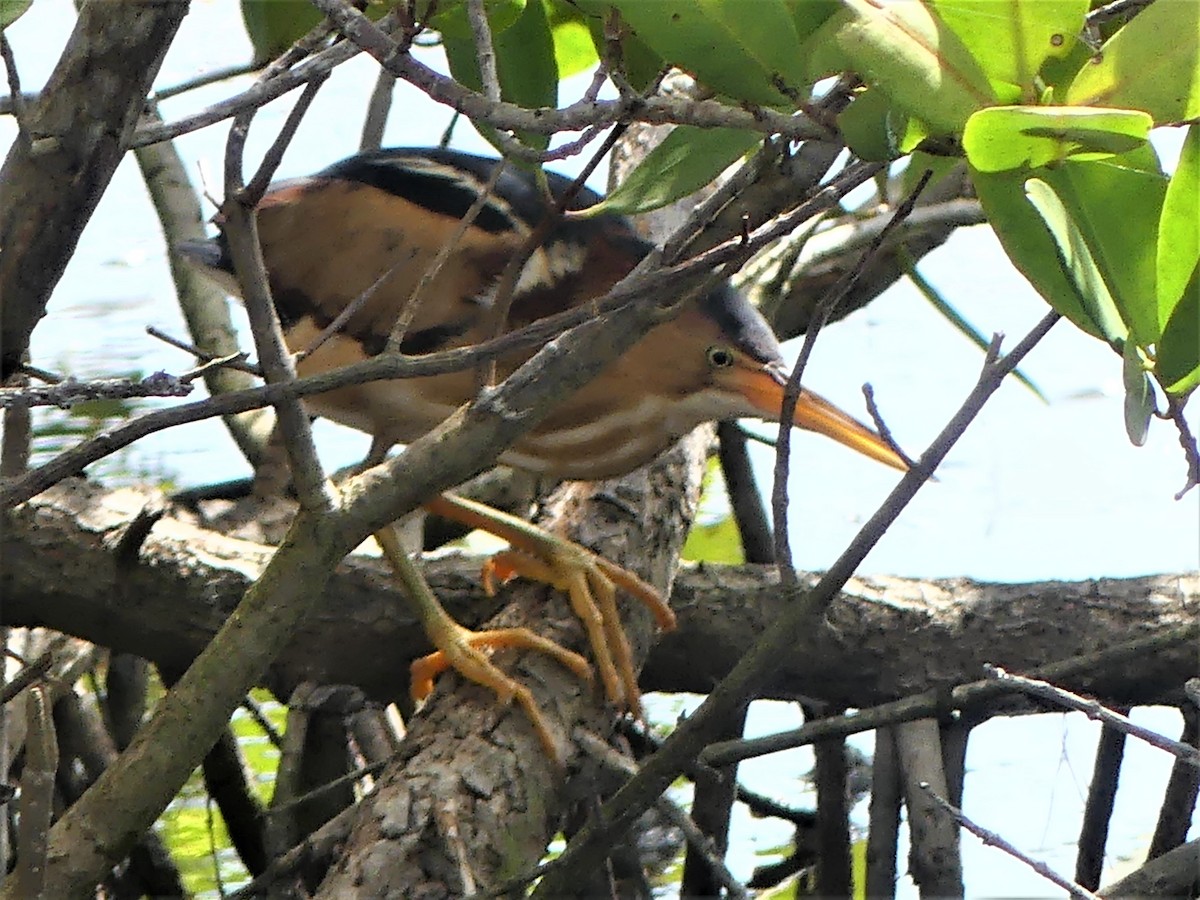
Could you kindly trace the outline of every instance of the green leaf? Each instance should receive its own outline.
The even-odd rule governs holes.
[[[1047,60],[1065,57],[1072,51],[1083,28],[1089,0],[1038,0],[1034,3],[1015,0],[930,0],[936,14],[961,41],[992,83],[1012,85],[1026,102],[1037,102],[1035,78]]]
[[[785,0],[786,5],[791,9],[797,37],[801,41],[805,41],[842,9],[841,0]]]
[[[1086,162],[1068,161],[1054,170],[1039,171],[1038,176],[1053,184],[1058,195],[1071,211],[1072,219],[1081,232],[1124,320],[1139,346],[1146,347],[1159,338],[1156,285],[1157,231],[1167,184],[1150,144],[1137,151],[1105,160]]]
[[[872,87],[856,95],[852,103],[836,117],[839,129],[849,148],[861,159],[869,161],[889,161],[899,157],[898,138],[892,127],[892,116],[893,108],[891,100],[877,88]]]
[[[1109,345],[1119,349],[1128,335],[1128,328],[1122,319],[1084,238],[1064,204],[1051,186],[1041,179],[1028,179],[1025,185],[1027,198],[1041,217],[1057,247],[1060,261],[1083,303],[1085,311]]]
[[[1037,213],[1025,198],[1024,183],[1031,173],[1027,169],[996,173],[982,173],[971,169],[972,181],[978,197],[990,223],[1011,261],[1048,303],[1085,332],[1100,338],[1099,329],[1084,310],[1082,298],[1061,264],[1056,246]]]
[[[264,65],[279,56],[322,21],[324,17],[308,0],[241,0],[241,11],[246,30],[253,48],[253,61],[255,65]]]
[[[32,0],[0,0],[0,30],[10,25],[23,15],[29,8],[32,4]]]
[[[734,565],[742,564],[745,560],[739,532],[733,516],[728,516],[713,524],[694,524],[689,534],[682,551],[682,558],[692,562],[703,562]]]
[[[553,38],[555,62],[559,79],[564,79],[589,69],[597,63],[599,58],[584,16],[581,10],[561,0],[544,0]]]
[[[1127,436],[1134,446],[1144,446],[1151,419],[1155,411],[1155,405],[1153,388],[1143,363],[1140,351],[1131,340],[1124,344],[1123,361],[1123,380],[1125,392],[1124,403],[1124,419]]]
[[[1159,323],[1164,327],[1180,300],[1200,261],[1200,126],[1193,124],[1190,128],[1184,142],[1177,168],[1167,187],[1159,225],[1157,245],[1157,302]]]
[[[1158,380],[1167,392],[1174,396],[1184,396],[1200,384],[1200,268],[1193,270],[1192,277],[1173,313],[1164,327],[1162,336],[1157,346],[1155,373]]]
[[[692,193],[707,184],[761,141],[761,134],[728,128],[703,129],[690,126],[680,126],[673,130],[662,143],[653,149],[619,186],[600,203],[588,209],[590,215],[606,212],[637,214],[660,208]]]
[[[618,40],[621,50],[621,60],[625,76],[631,85],[638,90],[644,90],[651,85],[665,66],[665,61],[625,24]],[[609,16],[620,19],[606,0],[569,0],[583,12],[584,20],[592,39],[595,52],[601,57],[606,53],[605,24]]]
[[[558,76],[554,43],[545,7],[541,0],[530,0],[520,17],[508,28],[492,38],[502,99],[527,108],[553,107],[557,104]],[[483,88],[474,41],[443,35],[443,44],[452,75],[461,83],[475,90]],[[528,145],[542,149],[548,145],[549,136],[541,134],[522,134],[518,136]],[[483,126],[479,132],[490,139],[491,130]]]
[[[992,172],[1024,167],[1036,168],[1071,158],[1090,159],[1101,158],[1127,152],[1147,142],[1152,122],[1150,115],[1140,111],[1091,109],[1087,108],[1018,106],[1014,107],[992,107],[978,111],[967,121],[963,136],[963,146],[970,164],[979,171]]]
[[[805,69],[793,12],[783,0],[757,0],[750,6],[742,0],[690,0],[686,2],[648,2],[644,0],[615,0],[610,4],[620,11],[622,18],[657,55],[687,71],[716,92],[742,101],[791,108],[807,97]]]
[[[431,0],[418,3],[417,20],[447,37],[463,40],[472,40],[472,32],[466,12],[465,0]],[[494,41],[519,20],[527,5],[527,0],[484,0],[484,8]],[[431,9],[433,13],[428,19],[424,18]]]
[[[1200,13],[1194,0],[1167,0],[1152,4],[1116,32],[1089,64],[1082,68],[1068,89],[1065,102],[1074,106],[1098,106],[1145,110],[1152,115],[1157,125],[1200,117]]]
[[[919,3],[903,3],[880,6],[868,0],[844,0],[853,17],[838,29],[836,39],[857,71],[868,81],[887,93],[904,110],[927,123],[933,134],[959,133],[973,112],[996,102],[996,94],[979,64],[955,34],[925,6]]]

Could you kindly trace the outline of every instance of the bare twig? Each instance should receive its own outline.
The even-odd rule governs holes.
[[[227,138],[225,154],[225,202],[222,208],[225,235],[236,274],[240,283],[261,367],[266,381],[272,384],[292,384],[296,379],[295,366],[286,347],[266,275],[253,207],[258,201],[313,95],[324,78],[306,84],[304,95],[290,114],[287,123],[248,188],[242,181],[244,149],[250,125],[256,110],[252,108],[236,116]],[[273,405],[286,449],[294,487],[302,509],[313,511],[330,509],[334,502],[318,458],[308,416],[298,398],[289,395]],[[272,79],[272,69],[268,68],[263,80]]]
[[[257,67],[253,62],[247,62],[203,73],[172,86],[154,91],[150,98],[150,102],[156,102],[171,98],[219,82],[254,72]]]
[[[119,378],[79,381],[69,378],[55,385],[0,389],[0,409],[26,407],[55,406],[61,409],[68,409],[77,404],[100,399],[126,399],[150,397],[183,397],[191,394],[192,386],[181,378],[160,371],[141,379]]]
[[[1101,732],[1077,841],[1076,866],[1074,876],[1075,881],[1084,887],[1093,890],[1099,887],[1104,865],[1107,844],[1124,754],[1126,734],[1114,728],[1104,727]]]
[[[237,370],[261,378],[262,374],[258,367],[246,361],[247,354],[243,353],[232,355],[219,355],[211,353],[164,332],[154,326],[146,326],[145,330],[148,335],[167,344],[190,354],[205,363],[218,363],[224,367]]]
[[[1056,705],[1085,713],[1090,718],[1101,722],[1105,725],[1142,740],[1196,767],[1200,767],[1200,750],[1187,744],[1173,740],[1135,723],[1126,717],[1105,707],[1097,701],[1085,698],[1057,687],[1044,680],[1011,674],[999,667],[986,664],[985,669],[987,676],[1023,692],[1049,701]]]
[[[432,286],[433,281],[443,269],[468,229],[475,221],[482,210],[492,199],[492,193],[507,164],[501,159],[496,162],[473,202],[423,273],[412,293],[405,302],[390,332],[385,349],[389,353],[399,353],[403,339]]]
[[[31,138],[26,128],[27,123],[25,97],[21,91],[20,75],[16,66],[16,60],[4,29],[0,27],[0,57],[5,67],[12,113],[17,123],[19,140],[29,141]]]
[[[391,108],[396,76],[384,69],[380,69],[376,79],[376,83],[369,101],[359,146],[360,151],[376,150],[380,148],[388,117]]]
[[[568,887],[571,872],[598,865],[614,842],[694,758],[718,726],[727,721],[732,711],[756,690],[792,644],[796,632],[809,626],[828,607],[838,592],[944,458],[1010,370],[1018,364],[1061,317],[1056,311],[1046,315],[1006,358],[987,361],[973,390],[947,425],[812,590],[799,597],[744,656],[726,679],[716,686],[699,709],[676,729],[661,751],[645,763],[640,773],[606,803],[601,824],[591,823],[575,836],[564,851],[561,867],[546,875],[533,896],[560,896]]]
[[[720,884],[731,897],[745,898],[749,896],[745,888],[729,870],[713,845],[712,841],[680,807],[664,795],[657,800],[655,806],[671,823],[683,832],[690,848],[701,855]],[[576,729],[573,736],[583,751],[610,770],[625,777],[631,777],[637,774],[638,768],[634,761],[618,753],[599,737],[583,729]]]
[[[1017,848],[998,834],[982,827],[972,821],[959,810],[937,794],[926,784],[919,785],[938,808],[988,845],[995,846],[1021,862],[1057,886],[1069,892],[1073,900],[1103,900],[1099,896],[1056,873],[1043,862],[1034,859]]]
[[[1175,425],[1178,431],[1180,444],[1183,451],[1187,467],[1187,472],[1185,484],[1175,496],[1176,501],[1180,500],[1194,487],[1200,484],[1200,450],[1197,446],[1197,442],[1183,413],[1184,407],[1184,401],[1178,398],[1171,398],[1166,415]]]
[[[841,717],[815,721],[795,729],[758,738],[710,744],[698,757],[703,764],[719,767],[750,758],[803,746],[826,737],[853,734],[920,718],[944,715],[951,710],[972,711],[982,709],[1001,696],[1012,692],[1016,688],[989,678],[956,686],[947,693],[944,689],[935,689]],[[1200,625],[1190,624],[1175,629],[1165,635],[1139,639],[1044,665],[1034,672],[1038,677],[1059,679],[1142,654],[1200,639]]]
[[[48,848],[48,833],[53,815],[55,778],[59,756],[54,724],[51,713],[52,701],[46,686],[33,686],[26,709],[27,735],[25,746],[25,768],[21,780],[21,817],[16,868],[12,874],[18,897],[42,897],[45,882]]]
[[[538,320],[530,325],[476,345],[418,357],[402,357],[389,354],[323,374],[311,376],[284,384],[270,384],[144,415],[70,449],[18,479],[0,485],[0,508],[25,501],[63,478],[76,474],[89,464],[145,436],[173,426],[276,404],[290,397],[301,397],[368,381],[432,375],[464,370],[510,352],[543,344],[552,337],[593,318],[646,299],[677,294],[679,285],[726,264],[738,264],[773,240],[832,205],[878,170],[876,163],[850,167],[817,194],[787,214],[752,232],[748,240],[732,239],[674,266],[643,265],[595,302]]]
[[[785,390],[776,445],[774,476],[771,498],[775,557],[782,584],[786,587],[794,586],[796,582],[789,539],[787,513],[789,502],[790,449],[793,417],[800,394],[802,377],[817,337],[829,315],[874,259],[893,228],[910,215],[931,174],[927,171],[907,197],[896,208],[894,213],[878,233],[856,263],[819,302],[810,321],[798,359],[788,379]]]

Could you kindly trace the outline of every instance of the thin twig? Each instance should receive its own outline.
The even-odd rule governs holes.
[[[368,107],[359,144],[360,151],[372,151],[380,148],[392,102],[396,80],[395,75],[381,68],[378,73],[375,85],[368,103]]]
[[[861,388],[870,418],[879,436],[888,447],[895,453],[910,467],[914,464],[914,460],[905,453],[895,440],[876,403],[873,387],[868,383],[864,383]]]
[[[678,264],[655,268],[653,254],[603,297],[587,305],[566,310],[479,344],[416,357],[404,357],[387,354],[330,372],[310,376],[285,384],[270,384],[146,414],[69,449],[17,479],[0,484],[0,508],[21,503],[99,459],[150,434],[171,427],[218,416],[229,415],[343,387],[372,381],[442,374],[468,369],[504,354],[541,345],[554,336],[593,318],[651,298],[678,293],[680,284],[688,284],[700,273],[710,273],[720,266],[739,263],[782,234],[831,205],[878,171],[881,165],[872,163],[849,167],[820,192],[791,211],[750,234],[749,240],[733,239]]]
[[[457,223],[453,232],[442,245],[432,261],[426,268],[412,293],[406,300],[391,330],[385,348],[386,353],[399,353],[402,342],[432,286],[433,282],[449,261],[453,252],[485,206],[492,200],[492,194],[507,165],[503,159],[498,159],[492,168],[491,172],[463,217]]]
[[[818,620],[861,563],[932,474],[1007,375],[1057,322],[1061,315],[1053,311],[1044,316],[1007,357],[985,363],[976,384],[960,408],[914,467],[907,473],[811,591],[790,606],[741,659],[730,674],[714,688],[696,712],[677,727],[660,752],[645,762],[639,775],[604,804],[603,818],[586,826],[570,841],[560,860],[561,865],[544,877],[533,896],[551,897],[563,894],[569,886],[570,873],[597,866],[613,844],[684,769],[739,704],[754,693],[794,642],[796,632]]]
[[[1183,451],[1187,467],[1187,473],[1185,485],[1173,498],[1178,501],[1182,499],[1192,488],[1200,484],[1200,450],[1197,446],[1197,442],[1183,413],[1185,403],[1185,399],[1173,397],[1169,400],[1166,417],[1175,424],[1179,435],[1179,442]]]
[[[1099,896],[1053,871],[1048,865],[1027,855],[997,833],[981,827],[965,816],[962,812],[932,790],[927,783],[922,782],[918,785],[935,805],[959,824],[980,839],[987,845],[995,846],[1027,866],[1057,886],[1069,892],[1074,900],[1103,900]]]
[[[776,564],[783,587],[795,587],[796,581],[788,531],[790,452],[792,420],[800,396],[802,376],[819,332],[836,306],[847,294],[879,252],[884,242],[895,227],[911,214],[921,193],[931,177],[931,171],[926,171],[910,193],[896,208],[894,213],[851,269],[846,272],[816,306],[806,332],[799,356],[786,383],[777,440],[771,501]]]
[[[250,206],[256,206],[266,191],[282,159],[283,154],[293,138],[305,114],[311,105],[317,92],[327,79],[326,75],[315,78],[306,84],[299,99],[289,113],[281,129],[265,155],[256,173],[244,189],[244,202]]]
[[[20,388],[0,388],[0,409],[55,406],[61,409],[68,409],[77,404],[102,399],[128,399],[150,397],[186,397],[192,392],[192,385],[179,377],[160,371],[141,379],[115,378],[79,381],[70,378],[53,385],[28,386]]]
[[[313,354],[330,339],[341,332],[348,321],[362,309],[378,290],[407,260],[400,260],[383,272],[373,283],[351,300],[325,328],[304,348],[295,354],[294,360],[297,364]],[[409,259],[414,255],[410,252]]]
[[[277,805],[273,805],[266,811],[265,816],[272,817],[290,812],[304,804],[320,797],[329,792],[371,776],[377,775],[386,769],[391,760],[386,759],[361,767],[320,785],[299,796]]]
[[[501,89],[498,75],[496,58],[490,26],[488,22],[483,0],[467,0],[466,7],[467,16],[475,46],[476,58],[479,65],[483,95],[494,103],[501,101]]]
[[[222,207],[225,234],[234,268],[240,282],[260,364],[266,381],[272,384],[292,384],[296,379],[295,366],[286,347],[264,266],[253,207],[257,204],[301,118],[324,78],[308,84],[249,187],[242,181],[245,144],[256,107],[235,116],[225,146],[225,202]],[[293,485],[302,509],[313,511],[330,509],[334,502],[317,454],[308,415],[297,397],[287,396],[274,405],[277,421],[286,448]],[[282,77],[273,67],[269,67],[259,81]]]
[[[259,367],[246,361],[247,354],[242,353],[231,356],[219,356],[160,330],[154,326],[146,326],[145,330],[148,335],[169,345],[190,354],[205,363],[220,362],[222,366],[244,372],[262,378],[262,373]]]
[[[723,767],[748,759],[804,746],[825,738],[846,736],[921,718],[944,716],[956,710],[971,714],[985,708],[999,698],[1011,693],[1015,688],[989,678],[958,685],[948,690],[939,686],[915,695],[836,718],[818,720],[794,729],[756,738],[710,743],[699,756],[700,763],[715,767]],[[1190,623],[1161,635],[1141,638],[1091,653],[1082,654],[1039,667],[1032,674],[1045,679],[1061,680],[1082,672],[1099,670],[1127,659],[1155,652],[1200,639],[1200,625]]]
[[[1200,750],[1187,744],[1181,743],[1135,723],[1127,717],[1105,707],[1096,700],[1085,698],[1058,687],[1044,680],[1011,674],[1002,668],[988,664],[983,667],[988,677],[1027,694],[1047,700],[1056,705],[1084,713],[1087,717],[1126,734],[1136,737],[1158,748],[1195,767],[1200,767]]]
[[[688,844],[695,852],[699,853],[730,897],[748,898],[749,894],[728,868],[716,851],[710,838],[702,832],[693,819],[664,794],[656,802],[655,806],[668,821],[683,832]],[[638,770],[637,764],[633,760],[618,753],[599,737],[579,727],[573,736],[582,750],[609,770],[628,778],[636,775]]]
[[[16,64],[16,60],[4,29],[0,27],[0,57],[3,61],[5,67],[12,113],[17,122],[19,139],[27,142],[31,140],[31,136],[27,130],[27,122],[25,98],[21,91],[20,77]]]
[[[254,72],[258,67],[252,61],[204,73],[169,87],[154,91],[149,99],[153,103],[168,99],[196,89],[208,86],[212,84]]]
[[[37,657],[26,665],[0,687],[0,706],[6,704],[23,690],[46,676],[54,661],[54,647],[46,649]],[[5,647],[5,656],[17,656]],[[0,660],[1,667],[4,660]]]

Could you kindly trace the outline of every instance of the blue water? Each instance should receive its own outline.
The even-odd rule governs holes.
[[[1023,367],[1051,400],[1046,406],[1015,381],[1002,388],[943,465],[938,484],[926,487],[865,562],[863,572],[925,577],[966,576],[985,581],[1065,580],[1195,570],[1200,564],[1198,491],[1176,503],[1185,469],[1173,431],[1156,422],[1145,447],[1130,447],[1122,427],[1120,361],[1103,345],[1060,323]],[[79,245],[33,343],[35,362],[84,377],[137,368],[179,371],[191,365],[187,357],[143,335],[147,323],[183,336],[155,220],[132,159],[124,161]],[[861,410],[860,384],[869,380],[897,439],[915,454],[936,434],[973,385],[982,358],[906,285],[899,285],[867,309],[821,335],[806,383],[848,409]],[[972,734],[965,796],[966,812],[1069,875],[1098,729],[1078,716],[1041,716],[989,723]],[[819,438],[797,434],[792,481],[791,537],[798,567],[817,570],[829,565],[894,484],[894,473],[851,456]],[[983,332],[1003,331],[1010,347],[1045,313],[1045,305],[1004,259],[988,228],[964,230],[920,266],[925,276]],[[283,162],[280,177],[308,172],[354,151],[373,68],[360,59],[339,71],[322,91]],[[168,471],[182,484],[205,483],[247,471],[220,425],[202,422],[146,439],[126,454],[127,469]],[[196,0],[159,78],[160,87],[248,57],[232,0]],[[1163,754],[1131,740],[1110,841],[1110,867],[1144,853],[1170,764]],[[74,17],[67,0],[41,0],[9,33],[27,90],[42,83]],[[1052,896],[1049,884],[966,835],[962,841],[970,896]],[[418,145],[436,142],[450,117],[413,90],[401,88],[385,142]],[[796,753],[743,766],[749,785],[792,802],[802,802],[807,755]],[[754,865],[753,851],[786,842],[787,833],[758,821],[738,820],[732,866],[742,876]],[[218,188],[225,127],[218,125],[177,142],[189,165],[206,164],[210,184]],[[366,446],[360,436],[322,425],[321,446],[331,469],[359,459]],[[284,98],[259,114],[248,147],[250,160],[265,149],[292,100]],[[749,728],[758,734],[796,724],[790,706],[757,704]],[[227,95],[230,85],[220,85],[162,104],[167,120]],[[1146,710],[1136,714],[1173,737],[1181,725],[1172,711]],[[487,146],[463,124],[454,143],[464,149],[484,151]],[[770,451],[756,448],[761,477],[770,477]],[[15,136],[10,119],[0,119],[0,147]]]

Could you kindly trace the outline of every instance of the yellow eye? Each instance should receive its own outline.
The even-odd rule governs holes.
[[[734,364],[734,357],[733,353],[729,348],[719,345],[714,345],[706,350],[707,360],[711,367],[715,369],[728,368]]]

